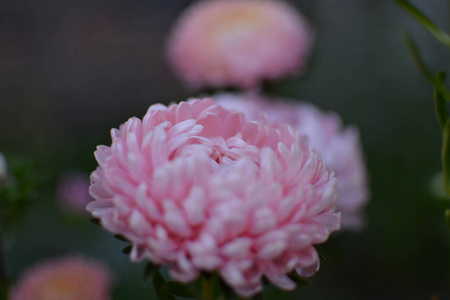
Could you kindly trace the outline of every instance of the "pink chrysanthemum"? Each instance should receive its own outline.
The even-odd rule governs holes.
[[[312,245],[324,242],[331,232],[339,228],[340,214],[334,211],[336,179],[333,174],[306,144],[302,144],[296,131],[287,125],[274,126],[264,119],[257,122],[247,122],[242,114],[229,112],[208,99],[196,99],[167,107],[160,104],[152,105],[143,119],[131,118],[117,130],[112,129],[112,147],[99,146],[95,154],[99,167],[91,176],[91,194],[96,200],[86,206],[94,217],[100,218],[103,226],[111,232],[123,235],[132,242],[131,261],[147,259],[157,264],[170,266],[170,276],[181,282],[193,281],[201,271],[217,271],[240,295],[248,296],[262,290],[262,275],[281,288],[289,290],[296,286],[285,274],[295,269],[302,276],[312,276],[319,268],[318,254]]]
[[[85,207],[89,202],[93,200],[88,191],[90,183],[88,175],[81,173],[73,171],[68,171],[61,176],[58,182],[56,193],[56,196],[62,208],[66,211],[70,213],[86,213]]]
[[[173,67],[184,81],[189,85],[195,88],[207,86],[212,87],[234,86],[244,88],[256,87],[263,80],[270,80],[295,73],[305,65],[312,43],[312,34],[306,21],[297,11],[286,2],[266,0],[255,1],[245,0],[218,0],[216,1],[201,1],[196,3],[183,14],[175,26],[168,44],[168,57]]]
[[[31,268],[25,272],[16,285],[12,288],[9,300],[90,300],[106,300],[111,299],[110,295],[110,291],[112,283],[112,277],[110,271],[102,264],[94,260],[84,258],[77,256],[58,259],[41,263]]]
[[[243,112],[251,119],[256,119],[263,111],[270,120],[286,122],[298,130],[300,134],[308,136],[308,142],[314,150],[318,151],[319,155],[334,172],[338,180],[337,189],[338,198],[337,209],[342,212],[342,228],[350,230],[360,230],[364,224],[364,215],[362,211],[369,199],[368,178],[358,130],[355,126],[344,128],[338,115],[334,113],[324,113],[311,104],[267,99],[260,96],[250,94],[244,95],[222,94],[213,98],[220,104],[229,110]]]

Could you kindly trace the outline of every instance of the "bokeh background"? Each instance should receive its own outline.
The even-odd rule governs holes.
[[[152,288],[141,283],[143,264],[132,264],[120,250],[126,245],[89,222],[89,215],[75,216],[62,210],[55,196],[56,184],[60,175],[68,169],[89,173],[97,167],[93,154],[97,144],[110,144],[109,129],[118,126],[132,116],[142,117],[151,104],[177,102],[196,94],[184,87],[168,67],[164,52],[166,39],[177,16],[193,1],[181,0],[88,0],[45,0],[37,1],[7,0],[0,3],[0,150],[8,157],[18,154],[33,160],[37,171],[45,177],[36,199],[15,231],[5,242],[7,274],[13,283],[27,267],[39,261],[72,253],[79,253],[99,259],[109,264],[116,274],[114,299],[156,299]],[[290,79],[278,91],[283,95],[312,102],[324,109],[339,112],[346,124],[356,124],[360,130],[371,178],[371,201],[367,209],[368,224],[363,232],[337,234],[325,245],[318,247],[326,259],[317,275],[312,278],[313,287],[299,289],[293,294],[276,294],[276,299],[432,299],[450,299],[450,230],[446,228],[444,218],[445,200],[432,195],[430,180],[440,169],[441,132],[434,115],[433,88],[423,78],[412,61],[402,37],[404,30],[408,30],[418,44],[425,60],[434,72],[443,69],[449,71],[450,57],[448,50],[433,39],[391,0],[295,0],[290,2],[306,16],[316,30],[316,42],[306,77]],[[443,29],[449,28],[449,8],[446,0],[412,0]]]

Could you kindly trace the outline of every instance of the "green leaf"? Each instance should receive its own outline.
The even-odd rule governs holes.
[[[425,77],[430,81],[433,83],[436,81],[434,77],[425,65],[419,53],[418,47],[407,32],[405,32],[404,35],[405,40],[409,51],[410,51],[413,58],[415,62],[424,76]]]
[[[405,31],[405,40],[409,50],[416,64],[426,79],[430,81],[443,97],[449,101],[450,101],[450,93],[445,86],[443,82],[435,78],[426,66],[421,57],[417,46],[409,35]]]
[[[132,245],[130,245],[126,246],[124,249],[123,247],[122,253],[127,254],[125,255],[129,255],[130,254],[132,249]]]
[[[173,295],[188,298],[194,298],[198,297],[198,296],[193,289],[187,286],[186,285],[176,281],[168,281],[162,285],[161,290],[165,292],[169,293]]]
[[[446,223],[448,228],[450,228],[450,209],[446,209],[445,213]]]
[[[448,119],[448,114],[447,105],[445,100],[438,90],[439,89],[435,88],[434,93],[435,106],[437,118],[442,132],[444,131],[444,126]],[[437,76],[436,78],[439,82],[443,83],[445,79],[445,72],[441,71]]]
[[[432,35],[440,42],[450,48],[450,36],[437,27],[429,18],[407,0],[393,0],[411,15]]]
[[[308,287],[312,285],[311,281],[308,280],[302,277],[301,277],[295,270],[288,275],[290,279],[296,283],[297,285],[297,287]]]
[[[319,255],[320,263],[322,264],[326,262],[326,259],[323,255],[319,254],[317,255]]]
[[[122,241],[126,242],[130,242],[129,240],[124,237],[124,236],[119,234],[115,234],[114,237]]]
[[[101,220],[97,218],[91,218],[90,221],[91,222],[96,225],[101,226]]]
[[[159,268],[161,267],[153,264],[154,263],[148,262],[145,267],[143,273],[143,277],[144,283],[148,283],[154,274],[155,272],[159,272]],[[130,247],[130,252],[131,250],[130,244]],[[124,250],[127,248],[128,248],[127,246]]]
[[[220,287],[223,294],[223,298],[226,300],[237,300],[238,298],[238,297],[234,292],[231,287],[230,287],[221,279],[219,280],[220,284]]]
[[[162,288],[166,282],[159,270],[154,270],[153,272],[152,281],[157,295],[160,300],[175,300],[175,297],[173,296],[169,293],[163,290]]]
[[[450,197],[450,119],[446,121],[444,128],[443,135],[442,156],[442,160],[444,176],[444,187],[448,196]]]

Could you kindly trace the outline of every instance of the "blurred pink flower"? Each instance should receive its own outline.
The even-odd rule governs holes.
[[[69,256],[69,257],[43,262],[34,266],[25,272],[16,284],[11,290],[10,300],[106,300],[111,299],[110,292],[112,281],[112,276],[109,270],[102,264],[94,260],[85,258],[78,256]]]
[[[6,181],[8,174],[8,166],[6,160],[0,151],[0,186]]]
[[[72,213],[85,213],[86,211],[85,207],[89,202],[93,200],[89,193],[90,180],[88,175],[83,173],[72,171],[68,171],[61,176],[57,185],[56,196],[62,208],[66,211]]]
[[[132,242],[131,261],[147,259],[156,264],[169,265],[171,277],[181,282],[193,281],[201,271],[217,271],[241,296],[249,296],[262,290],[262,275],[280,288],[288,290],[296,287],[286,274],[294,269],[302,276],[312,276],[319,268],[318,254],[312,245],[326,241],[330,233],[339,228],[340,214],[335,212],[335,177],[300,138],[295,129],[283,124],[272,124],[263,119],[248,123],[242,114],[230,112],[217,105],[210,99],[194,99],[167,107],[161,104],[152,105],[143,119],[131,118],[118,129],[112,129],[112,147],[98,146],[95,156],[100,166],[92,173],[90,193],[96,200],[88,204],[87,209],[111,232],[123,235]]]
[[[353,126],[344,128],[338,115],[330,112],[322,112],[311,104],[269,99],[253,94],[240,95],[226,94],[221,94],[213,97],[219,104],[233,111],[243,112],[251,119],[256,119],[263,111],[270,120],[286,122],[298,130],[300,134],[308,136],[308,142],[314,150],[318,151],[320,156],[330,169],[334,171],[338,180],[337,187],[338,200],[337,205],[337,210],[342,212],[342,228],[350,230],[360,230],[365,222],[363,210],[369,199],[368,175],[357,128]]]
[[[189,85],[195,88],[204,87],[217,87],[232,86],[244,88],[256,87],[263,80],[271,80],[287,75],[291,75],[300,70],[306,63],[312,45],[313,35],[306,21],[294,7],[283,1],[262,0],[258,1],[242,0],[217,0],[215,1],[202,1],[195,3],[185,11],[176,24],[168,43],[168,58],[173,67],[182,79]]]

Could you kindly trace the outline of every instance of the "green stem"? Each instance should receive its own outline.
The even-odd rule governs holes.
[[[449,32],[450,30],[450,0],[448,0],[448,5],[449,13],[448,17],[449,27]]]
[[[202,284],[202,294],[203,300],[214,300],[214,283],[215,285],[214,279],[214,275],[208,275],[210,274],[206,275],[203,275]]]

